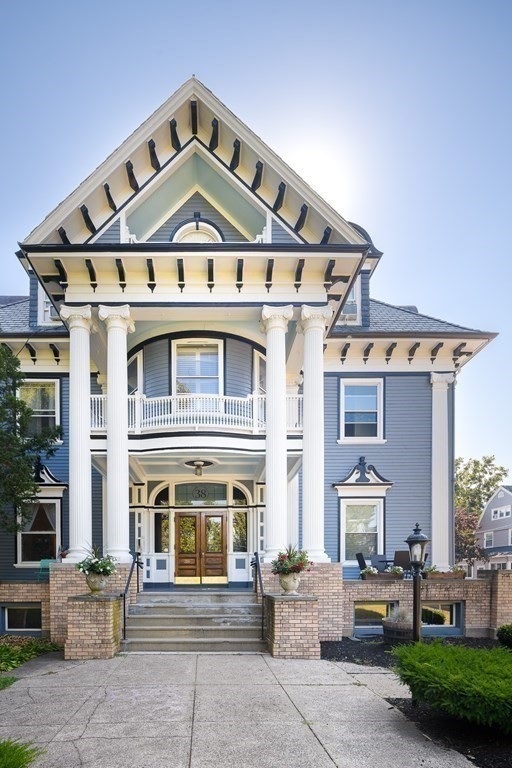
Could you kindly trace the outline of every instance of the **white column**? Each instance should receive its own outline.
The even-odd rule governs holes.
[[[106,551],[120,562],[130,562],[132,558],[129,549],[129,466],[127,378],[127,333],[134,331],[134,324],[130,317],[130,309],[128,305],[111,307],[99,305],[99,318],[105,321],[108,335],[107,356],[107,511],[106,526],[107,534]]]
[[[302,306],[301,323],[304,336],[303,429],[303,472],[302,495],[302,548],[306,550],[310,559],[315,562],[326,562],[330,560],[325,552],[324,535],[324,383],[323,348],[325,327],[332,315],[332,310],[329,306],[317,307]]]
[[[266,406],[266,502],[265,525],[265,561],[271,561],[279,551],[287,546],[287,485],[286,378],[285,338],[288,322],[293,317],[293,307],[289,305],[277,307],[264,306],[262,312],[262,320],[266,333],[266,379],[267,383]]]
[[[450,461],[448,399],[449,385],[454,382],[454,373],[431,373],[432,397],[432,502],[431,525],[431,555],[430,562],[436,565],[441,570],[446,570],[452,564],[451,549],[452,518],[450,500]]]
[[[60,312],[61,318],[66,321],[70,331],[69,420],[69,552],[65,562],[78,562],[86,557],[92,549],[92,505],[90,437],[90,334],[93,329],[90,305],[75,307],[63,305]]]

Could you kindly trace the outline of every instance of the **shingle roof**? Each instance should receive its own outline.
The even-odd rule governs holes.
[[[68,331],[62,323],[57,323],[51,326],[30,326],[29,320],[30,300],[24,297],[21,301],[4,306],[0,306],[0,336],[11,335],[21,335],[29,337],[40,336],[67,335]]]
[[[466,335],[475,334],[493,336],[482,331],[471,329],[426,315],[418,313],[410,309],[393,305],[370,298],[370,327],[339,325],[335,329],[344,335],[366,335],[374,333],[380,334],[409,333],[429,333],[436,335],[444,333]]]
[[[30,297],[23,295],[25,296],[15,296],[9,295],[7,296],[0,296],[0,307],[20,302],[28,299]]]
[[[509,492],[512,493],[512,485],[503,485],[502,487]]]

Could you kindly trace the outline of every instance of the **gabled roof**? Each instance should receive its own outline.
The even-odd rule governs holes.
[[[390,304],[370,298],[370,325],[365,327],[359,326],[337,325],[334,334],[357,336],[376,335],[394,335],[398,334],[431,335],[439,336],[445,334],[465,336],[474,335],[492,339],[496,334],[468,328],[422,314],[406,308]]]
[[[15,304],[22,301],[28,300],[29,296],[16,296],[0,296],[0,308],[11,304]]]
[[[245,125],[198,80],[192,78],[186,82],[76,189],[47,216],[28,236],[25,244],[62,243],[83,244],[101,231],[121,209],[137,199],[159,174],[164,174],[191,144],[202,148],[226,177],[255,197],[257,201],[294,231],[302,242],[317,243],[323,242],[360,244],[366,242],[364,230],[349,223],[321,198],[252,131]],[[381,253],[374,248],[369,253],[370,259],[377,260]]]
[[[38,326],[30,325],[30,302],[28,298],[17,302],[0,307],[0,337],[15,336],[24,336],[29,337],[45,335],[49,336],[60,335],[69,335],[66,327],[61,323],[56,322],[50,326]]]

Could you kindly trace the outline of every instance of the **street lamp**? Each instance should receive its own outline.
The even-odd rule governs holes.
[[[413,531],[404,542],[408,544],[409,550],[413,581],[413,642],[419,642],[421,635],[421,570],[425,562],[425,550],[426,546],[429,541],[428,537],[422,533],[418,523]]]

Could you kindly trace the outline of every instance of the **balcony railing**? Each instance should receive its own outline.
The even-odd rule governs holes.
[[[143,395],[130,395],[128,399],[128,431],[133,432],[148,432],[169,429],[185,429],[195,431],[213,429],[255,433],[266,433],[266,398],[262,395],[251,395],[245,398],[215,395],[181,395],[150,398]],[[303,425],[303,406],[302,395],[286,395],[286,424],[288,433],[301,433]],[[107,395],[91,395],[91,430],[99,432],[107,430]]]

